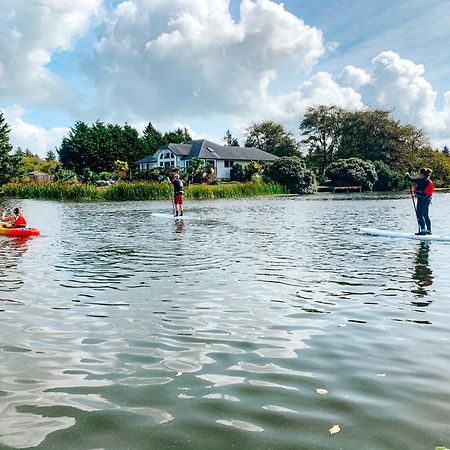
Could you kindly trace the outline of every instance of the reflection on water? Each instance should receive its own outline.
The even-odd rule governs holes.
[[[422,241],[419,244],[416,257],[415,258],[414,271],[412,277],[416,282],[417,286],[411,290],[418,298],[426,296],[429,293],[427,288],[432,285],[433,281],[433,273],[431,269],[429,264],[430,242],[426,242]],[[426,306],[432,301],[431,299],[426,302],[420,302],[420,306]]]
[[[0,236],[0,316],[2,320],[0,347],[0,448],[71,449],[232,449],[420,449],[450,446],[448,364],[449,246],[435,242],[429,244],[359,235],[358,228],[374,225],[406,230],[411,226],[410,199],[362,200],[358,197],[314,197],[188,202],[187,213],[200,220],[157,219],[150,214],[171,207],[165,202],[146,202],[81,204],[23,201],[28,218],[43,232],[41,237],[21,242]],[[437,195],[435,201],[444,213],[450,213],[450,197]],[[342,431],[331,438],[327,430],[338,423]],[[130,209],[143,220],[130,222]],[[95,216],[96,227],[87,226]]]

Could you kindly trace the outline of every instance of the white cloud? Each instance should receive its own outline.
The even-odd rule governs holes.
[[[448,125],[444,112],[436,110],[436,100],[437,94],[424,76],[425,70],[424,66],[402,58],[396,53],[392,51],[383,51],[372,60],[374,67],[372,74],[372,78],[379,104],[395,108],[397,116],[405,120],[411,121],[432,131],[444,130]]]
[[[64,82],[47,67],[51,59],[51,53],[61,51],[71,51],[76,41],[87,32],[92,17],[98,15],[101,9],[101,0],[32,0],[2,0],[1,10],[9,13],[0,15],[0,62],[1,66],[0,77],[0,94],[3,100],[7,100],[13,102],[25,99],[30,102],[35,102],[47,105],[62,102],[61,96],[67,93]]]
[[[29,148],[32,152],[44,157],[48,151],[60,146],[63,136],[69,132],[70,128],[58,127],[54,127],[50,129],[46,129],[35,125],[24,120],[22,116],[26,113],[25,109],[20,105],[15,105],[2,109],[6,121],[11,129],[10,136],[10,141],[14,148],[20,147],[23,149]]]
[[[346,65],[343,70],[339,76],[339,80],[342,85],[347,87],[351,87],[357,89],[361,87],[370,83],[371,79],[370,75],[365,72],[364,70],[351,65]]]
[[[160,0],[153,2],[142,0],[122,2],[105,21],[97,45],[95,58],[89,62],[89,74],[97,87],[104,107],[103,114],[110,114],[111,119],[120,121],[132,114],[142,117],[156,115],[162,120],[169,118],[185,121],[192,117],[206,117],[216,114],[249,111],[249,99],[265,99],[269,90],[279,71],[288,67],[308,71],[325,51],[322,32],[316,28],[306,25],[302,20],[285,10],[283,5],[269,0],[241,0],[240,21],[235,21],[229,13],[229,0]],[[133,15],[123,12],[133,10]]]

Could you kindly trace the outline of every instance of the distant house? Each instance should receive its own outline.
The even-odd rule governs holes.
[[[256,148],[250,147],[223,146],[204,139],[177,144],[171,143],[156,150],[154,154],[140,160],[135,163],[139,166],[140,171],[144,171],[159,167],[178,167],[186,169],[193,158],[198,158],[207,162],[213,166],[215,170],[217,178],[226,180],[230,178],[230,169],[236,163],[240,164],[244,166],[251,161],[264,162],[272,162],[276,160],[276,156]]]
[[[54,177],[51,175],[41,171],[33,171],[28,173],[29,181],[32,182],[52,182]]]

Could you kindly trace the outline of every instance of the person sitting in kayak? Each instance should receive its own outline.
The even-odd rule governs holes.
[[[11,215],[6,215],[4,211],[2,212],[1,216],[1,220],[4,222],[9,222],[11,227],[16,228],[25,228],[27,225],[26,219],[21,208],[17,207],[16,206],[13,210],[13,214]]]
[[[419,226],[419,230],[418,235],[424,235],[431,234],[431,221],[429,217],[429,208],[434,190],[434,184],[430,179],[432,169],[428,168],[421,168],[419,172],[421,177],[417,179],[411,177],[409,173],[405,174],[410,182],[416,183],[414,190],[414,194],[417,199],[416,214]]]
[[[183,216],[183,190],[184,186],[179,174],[175,173],[172,177],[172,179],[170,180],[173,185],[174,189],[174,198],[175,212],[175,216]]]

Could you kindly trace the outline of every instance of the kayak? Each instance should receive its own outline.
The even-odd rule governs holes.
[[[31,228],[29,227],[21,228],[5,227],[1,225],[0,226],[0,235],[10,236],[15,237],[20,237],[39,236],[40,234],[40,230],[36,228]]]
[[[417,235],[413,233],[408,233],[393,231],[383,230],[371,228],[362,228],[360,233],[368,235],[396,238],[411,239],[416,240],[429,241],[433,241],[450,242],[450,236],[434,235]]]

